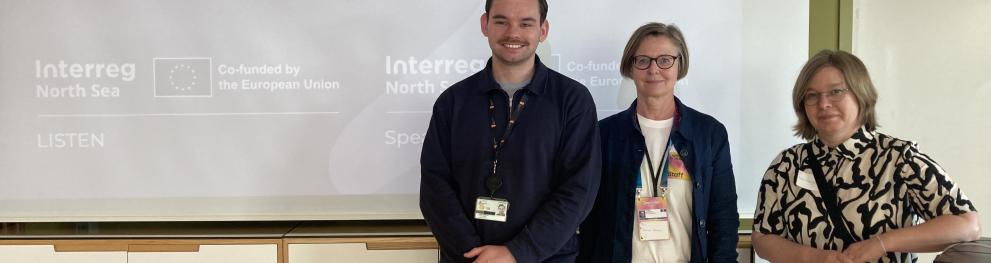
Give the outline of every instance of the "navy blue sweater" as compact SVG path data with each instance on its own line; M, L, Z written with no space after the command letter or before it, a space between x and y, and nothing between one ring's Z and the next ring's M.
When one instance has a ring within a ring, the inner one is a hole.
M507 223L473 219L476 198L489 195L484 179L491 174L493 156L492 145L493 132L490 127L489 98L495 102L496 133L501 137L508 121L508 96L494 80L490 59L485 69L452 86L443 92L436 101L421 153L420 209L439 243L443 262L465 262L462 254L474 247L485 245L506 245L518 262L573 262L578 248L576 230L592 207L601 174L600 152L596 111L592 97L583 85L544 66L538 58L535 63L535 72L530 83L515 94L514 103L525 93L529 93L525 107L503 149L498 169L504 184L493 196L510 201Z

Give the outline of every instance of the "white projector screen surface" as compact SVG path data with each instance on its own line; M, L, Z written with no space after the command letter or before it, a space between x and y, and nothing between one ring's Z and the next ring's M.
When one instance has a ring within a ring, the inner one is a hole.
M491 54L478 26L485 1L220 1L53 1L1 0L0 11L0 222L59 221L421 219L417 205L420 147L434 100L445 88L482 68ZM594 95L601 119L627 107L635 95L632 83L618 75L618 61L631 31L650 20L676 24L684 30L692 57L689 75L678 84L677 95L686 103L721 120L729 130L742 218L752 216L756 188L766 166L778 151L796 142L788 128L793 119L788 100L793 78L807 55L807 3L802 1L550 1L550 34L537 51L546 65L585 84Z

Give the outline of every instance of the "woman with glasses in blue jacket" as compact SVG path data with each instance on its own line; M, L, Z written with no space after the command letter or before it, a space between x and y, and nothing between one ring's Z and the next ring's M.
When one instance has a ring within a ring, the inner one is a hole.
M719 121L684 104L674 94L675 83L686 76L689 64L689 52L679 27L657 23L649 23L636 30L625 47L620 68L621 74L635 82L637 98L628 109L600 121L603 170L602 180L594 207L579 231L580 242L579 262L736 262L737 229L739 220L736 203L737 199L726 129Z

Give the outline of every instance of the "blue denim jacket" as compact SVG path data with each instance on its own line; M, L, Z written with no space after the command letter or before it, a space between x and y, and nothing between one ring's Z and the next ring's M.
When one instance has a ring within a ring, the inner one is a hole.
M694 186L692 190L693 200L692 208L693 212L691 262L736 262L739 219L737 208L737 198L726 129L722 124L712 117L685 106L676 98L677 117L670 137L684 160ZM633 231L636 180L646 147L645 140L636 123L636 100L629 109L599 121L602 154L602 179L593 210L580 227L580 248L578 262L630 262Z

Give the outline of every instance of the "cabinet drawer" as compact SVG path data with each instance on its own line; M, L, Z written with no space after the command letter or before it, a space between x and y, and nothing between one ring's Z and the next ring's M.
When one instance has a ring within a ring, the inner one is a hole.
M438 261L438 249L408 249L386 250L369 250L365 243L336 243L334 244L288 244L288 263L314 263L337 262L426 262L434 263Z
M126 251L106 251L84 252L56 252L54 245L0 245L0 262L9 263L127 263L127 255Z
M133 245L128 255L127 263L274 263L278 262L278 244L240 244L238 245L198 245L191 248L187 246L164 247L157 251L170 251L168 252L140 252L136 251Z

